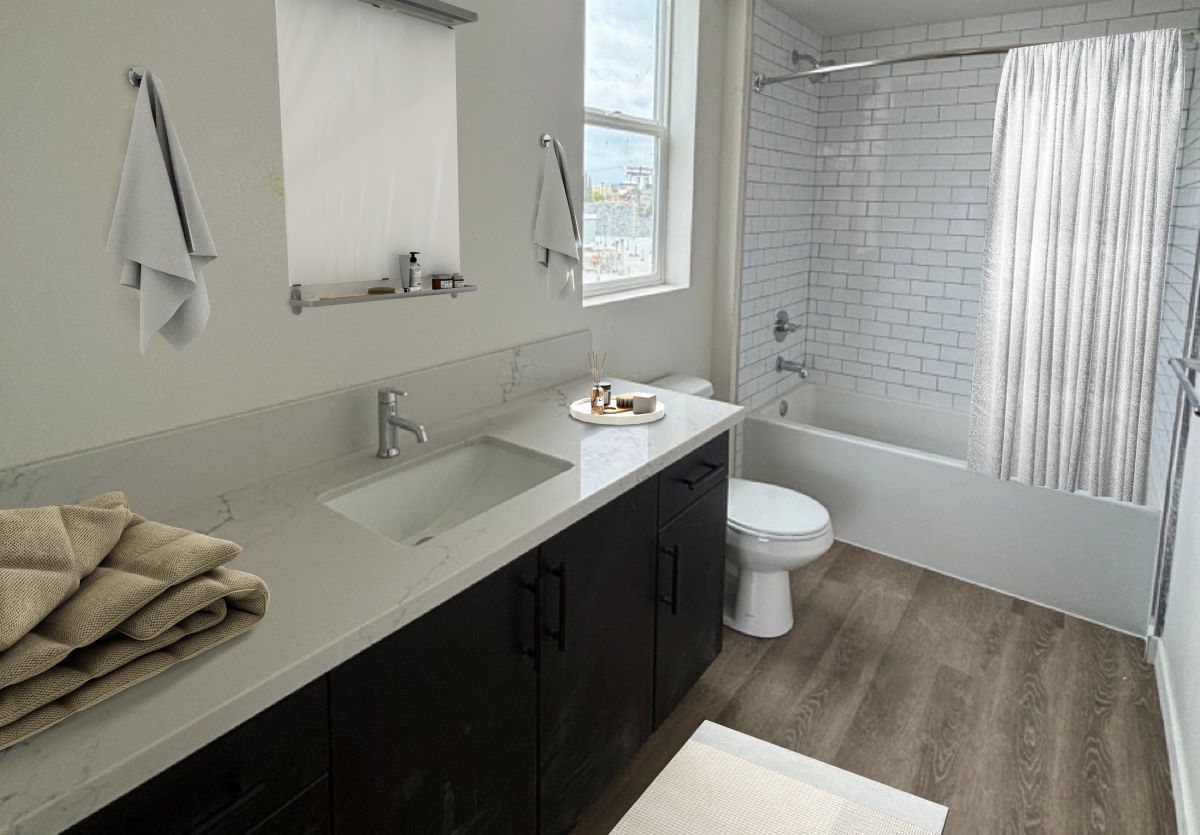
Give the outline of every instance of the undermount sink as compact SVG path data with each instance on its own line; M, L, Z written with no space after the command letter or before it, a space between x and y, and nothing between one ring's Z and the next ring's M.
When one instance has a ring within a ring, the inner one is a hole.
M514 444L484 435L326 494L320 498L325 505L355 522L392 540L407 544L419 544L470 519L571 468L569 462Z

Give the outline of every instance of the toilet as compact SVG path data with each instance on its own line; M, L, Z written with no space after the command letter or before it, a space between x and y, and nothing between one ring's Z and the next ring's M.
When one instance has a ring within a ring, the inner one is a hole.
M726 536L727 583L724 622L730 628L755 637L771 638L786 634L794 624L789 577L789 572L812 562L828 551L835 539L828 510L811 497L782 486L732 477L729 484ZM660 388L710 398L714 390L709 380L681 375L669 375L649 383Z

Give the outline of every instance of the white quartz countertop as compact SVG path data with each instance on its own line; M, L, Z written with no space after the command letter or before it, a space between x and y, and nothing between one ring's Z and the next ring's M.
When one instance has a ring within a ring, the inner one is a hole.
M667 417L656 423L626 427L594 426L571 420L566 405L589 390L586 379L479 412L447 426L430 426L431 443L419 446L402 432L400 458L382 461L369 448L162 514L160 521L230 539L245 547L231 566L263 576L271 591L270 608L264 620L248 634L166 671L0 754L0 833L52 833L75 823L476 582L741 421L742 408L614 379L614 390L654 390L667 407ZM572 468L419 546L405 546L382 537L322 505L318 495L478 435L491 436L568 461Z

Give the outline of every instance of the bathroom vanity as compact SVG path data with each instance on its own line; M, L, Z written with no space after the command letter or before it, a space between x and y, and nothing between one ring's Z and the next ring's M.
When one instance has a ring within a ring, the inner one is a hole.
M566 832L720 652L729 435L723 433L415 620L78 824L76 832L126 832L151 819L159 832L375 832L384 831L445 832Z
M570 419L566 406L588 387L575 359L591 349L590 335L582 331L302 401L0 474L0 507L75 502L118 485L144 516L238 542L244 550L231 565L264 578L272 593L267 616L248 634L145 681L0 754L0 834L136 829L149 819L162 831L349 831L426 830L529 831L539 816L545 833L567 829L720 651L728 434L745 416L738 406L614 379L617 390L652 390L667 407L666 419L646 426L596 428ZM395 459L376 458L378 389L382 385L405 389L402 414L429 427L427 445L405 433Z

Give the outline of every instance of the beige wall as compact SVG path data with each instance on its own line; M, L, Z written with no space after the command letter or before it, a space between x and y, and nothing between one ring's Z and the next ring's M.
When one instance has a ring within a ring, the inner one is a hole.
M714 172L697 180L692 283L689 290L595 308L549 298L529 244L541 132L555 133L577 163L582 154L582 0L466 0L481 20L458 31L460 198L463 272L483 287L478 295L315 310L296 317L288 310L273 2L269 0L6 0L0 11L0 468L273 404L585 327L591 328L614 376L646 377L670 370L707 374L710 370L724 38L724 0L703 0L697 171ZM135 93L123 80L127 65L151 66L164 81L220 256L206 272L214 312L206 333L179 354L158 339L145 357L137 352L137 296L119 284L120 265L104 248Z

